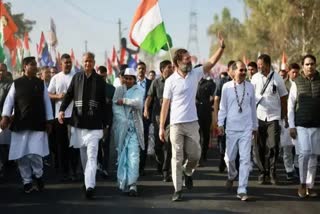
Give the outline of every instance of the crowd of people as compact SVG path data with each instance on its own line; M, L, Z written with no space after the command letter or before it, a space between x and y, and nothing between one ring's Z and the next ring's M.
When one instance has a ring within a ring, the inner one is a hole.
M14 81L5 64L0 63L0 108L1 112L0 155L1 177L4 177L4 165L14 160L19 170L25 193L30 193L34 190L43 191L45 186L43 177L44 164L53 164L61 181L77 181L80 162L83 175L83 187L85 196L90 200L94 197L97 170L104 178L109 177L112 153L116 153L116 176L119 189L133 197L138 195L138 184L139 176L144 176L149 147L153 147L156 163L156 171L161 174L164 182L172 182L174 189L172 201L179 201L183 199L183 186L191 190L193 186L193 174L196 168L205 165L212 131L218 136L219 160L219 172L227 171L226 187L231 188L235 180L238 180L237 198L245 202L248 198L247 190L249 175L254 165L259 169L258 183L277 185L278 181L277 162L281 151L288 181L299 180L298 197L317 197L314 187L318 156L320 152L320 117L316 110L320 108L320 77L316 69L316 58L312 55L308 54L303 57L301 67L296 63L281 67L279 73L273 69L270 56L266 54L259 55L257 62L246 64L240 60L230 61L226 72L222 72L218 81L211 78L210 71L222 56L225 46L223 37L218 35L219 47L204 65L192 66L191 57L187 50L179 49L174 53L173 62L165 60L159 64L160 76L156 78L156 71L149 71L150 77L146 77L147 68L145 62L139 62L136 69L121 64L119 76L112 85L107 82L107 67L101 66L95 71L95 55L87 51L82 58L82 72L73 72L71 56L65 53L61 57L61 71L46 66L38 70L35 57L27 57L22 60L23 75ZM154 142L150 143L150 134Z

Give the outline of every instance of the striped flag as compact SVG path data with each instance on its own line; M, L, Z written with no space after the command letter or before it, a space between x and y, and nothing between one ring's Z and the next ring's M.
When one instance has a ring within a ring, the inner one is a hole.
M130 39L133 45L139 47L149 53L154 54L160 50L167 42L167 38L164 23L161 16L158 0L142 0L140 4L137 9L132 22L130 32Z
M29 39L28 32L25 32L24 35L24 41L23 43L24 55L22 56L27 57L31 55L30 50L29 43Z

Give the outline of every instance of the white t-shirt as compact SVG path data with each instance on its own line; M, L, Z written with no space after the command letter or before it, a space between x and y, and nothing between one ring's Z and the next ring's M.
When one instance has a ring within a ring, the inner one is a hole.
M198 83L204 75L203 71L203 67L198 67L189 72L185 78L184 78L177 73L179 72L175 72L165 81L165 85L163 94L163 98L170 99L171 103L170 110L170 124L174 124L190 122L196 121L198 120L195 102L196 95L197 91Z
M53 94L57 94L66 93L73 77L75 74L76 73L74 71L69 72L71 73L66 74L62 71L57 74L53 76L51 80L48 88L48 92ZM73 100L69 105L65 112L65 118L70 118L72 114L73 106ZM55 102L55 118L57 118L59 113L60 107L62 103L62 100L60 100Z
M267 121L280 120L281 118L281 103L280 98L288 94L284 81L278 73L273 71L274 74L263 95L260 95L262 89L265 83L271 74L271 71L267 77L259 72L253 75L251 82L254 86L255 90L256 103L261 99L261 101L257 108L257 118L264 121L267 119Z

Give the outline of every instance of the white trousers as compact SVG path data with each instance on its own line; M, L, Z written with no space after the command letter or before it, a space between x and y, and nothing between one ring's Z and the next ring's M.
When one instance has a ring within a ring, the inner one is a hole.
M316 175L317 165L317 155L299 154L299 165L300 183L302 184L306 184L308 189L309 188L311 189L313 188Z
M240 131L230 131L226 130L226 144L225 161L228 171L228 179L234 180L238 174L236 167L235 161L238 151L239 151L240 156L239 181L237 193L247 193L247 187L251 164L250 157L251 159L251 150L252 134L252 130Z
M37 178L38 178L42 177L43 173L43 163L42 158L40 155L32 154L28 154L19 159L17 159L18 166L23 183L24 184L31 183L32 181L32 175L33 175Z
M71 142L70 144L76 148L80 148L80 154L82 166L84 173L84 181L86 189L90 188L94 188L96 184L97 157L98 151L99 140L102 138L103 132L102 130L92 130L76 128L73 127L72 131L71 132Z
M299 161L299 165L300 183L302 184L306 184L308 188L313 188L316 175L317 165L317 158L320 152L320 142L319 144L320 137L320 128L311 128L297 127L297 133L296 150L299 156L298 161Z

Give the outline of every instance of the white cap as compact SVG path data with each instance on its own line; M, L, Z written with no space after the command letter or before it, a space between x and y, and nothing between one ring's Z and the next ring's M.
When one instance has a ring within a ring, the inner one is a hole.
M124 77L125 75L136 76L136 71L132 68L126 68L124 73Z

